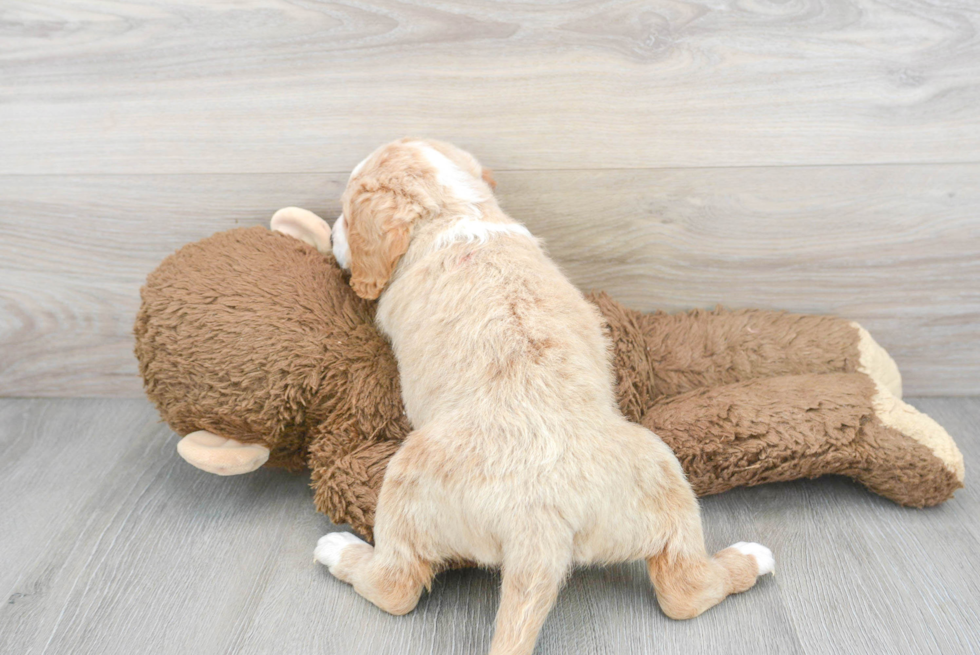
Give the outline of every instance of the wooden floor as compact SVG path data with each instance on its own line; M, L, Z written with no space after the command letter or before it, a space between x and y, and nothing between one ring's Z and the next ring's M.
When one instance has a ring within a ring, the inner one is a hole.
M368 655L391 653L482 653L487 649L498 598L498 575L474 569L441 574L412 614L399 618L383 614L312 560L317 537L336 528L314 511L307 476L265 470L236 478L220 478L195 470L176 456L176 439L146 401L122 399L0 399L0 551L0 654L269 653ZM727 655L865 653L954 655L980 652L980 491L971 483L943 506L926 510L903 509L843 479L821 479L738 490L702 501L708 547L719 548L743 539L771 546L777 559L777 573L691 622L674 622L661 614L641 563L579 571L571 578L544 628L538 654L723 653ZM970 479L980 461L980 399L913 399L912 403L944 424L961 445Z

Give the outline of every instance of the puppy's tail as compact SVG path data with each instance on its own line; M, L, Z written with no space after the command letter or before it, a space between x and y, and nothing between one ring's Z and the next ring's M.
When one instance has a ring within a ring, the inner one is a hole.
M534 555L525 557L506 555L503 567L501 600L497 615L495 631L489 655L530 655L533 651L540 630L556 599L571 566L570 547L567 552L538 552Z

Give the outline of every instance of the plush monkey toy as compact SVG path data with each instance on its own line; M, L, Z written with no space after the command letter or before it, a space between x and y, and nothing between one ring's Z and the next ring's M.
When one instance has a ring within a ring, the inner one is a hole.
M146 392L168 424L181 436L178 453L194 466L220 475L243 474L264 465L311 470L316 508L371 539L376 500L388 461L410 429L402 407L397 366L389 346L373 325L374 304L356 297L330 253L330 226L306 209L286 208L273 216L272 231L257 227L229 230L180 248L148 276L135 326L137 357ZM901 400L901 378L893 361L862 327L845 319L754 310L642 314L600 293L589 296L605 316L614 353L620 403L626 416L654 431L673 449L698 495L718 493L734 487L836 474L847 476L899 504L920 507L941 503L963 484L964 464L958 448L942 426Z

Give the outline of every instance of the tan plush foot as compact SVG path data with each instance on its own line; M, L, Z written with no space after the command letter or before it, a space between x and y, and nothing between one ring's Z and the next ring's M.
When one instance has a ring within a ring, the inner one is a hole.
M858 371L869 376L878 384L886 388L897 398L902 398L902 379L897 365L888 353L871 337L870 333L856 322L851 322L852 326L859 331L859 341L858 346L860 354L860 360Z
M857 372L765 378L691 392L649 407L641 423L656 433L674 450L695 492L700 495L718 493L734 487L836 474L849 476L881 495L902 505L917 507L933 506L948 500L963 483L963 458L947 432L936 422L895 397L890 391L867 375Z
M331 252L331 230L328 224L321 218L308 210L296 207L287 207L277 211L273 216L270 222L271 229L297 238L311 245L324 254Z
M270 452L268 448L257 444L245 444L236 440L223 437L203 430L187 434L178 444L177 449L181 457L197 468L219 475L235 475L247 473L256 470L268 460Z
M876 415L883 424L925 446L935 455L956 478L962 484L965 472L963 457L955 443L946 430L928 415L922 413L895 396L882 383L877 383L877 392L872 399L872 405Z

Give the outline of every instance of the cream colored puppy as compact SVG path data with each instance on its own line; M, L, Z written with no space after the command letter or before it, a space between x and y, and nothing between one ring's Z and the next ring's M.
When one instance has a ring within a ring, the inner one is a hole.
M346 533L329 533L318 542L316 558L381 609L399 615L412 610L435 572L445 563L460 559L502 568L502 593L491 654L529 653L565 578L574 566L645 559L663 612L676 619L695 617L732 593L744 591L775 566L770 551L761 545L740 543L709 557L704 546L698 504L673 452L653 433L623 418L616 404L610 350L597 309L567 280L529 231L500 210L481 165L470 155L446 143L405 139L379 148L355 169L343 197L343 213L332 232L336 259L351 271L351 286L361 298L379 298L376 323L391 340L398 362L406 411L415 428L389 464L377 506L374 547Z

